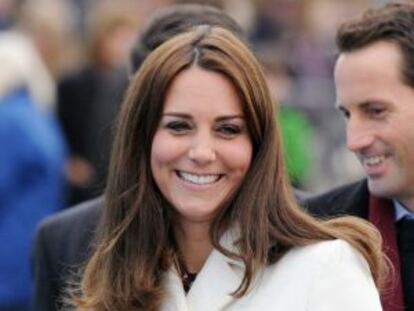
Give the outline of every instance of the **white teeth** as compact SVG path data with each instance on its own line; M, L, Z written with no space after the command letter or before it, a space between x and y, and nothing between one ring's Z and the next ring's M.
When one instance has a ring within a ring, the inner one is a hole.
M380 164L385 158L385 156L375 156L371 157L368 157L363 159L364 164L369 165L367 166L372 166Z
M186 172L180 171L178 171L178 176L187 181L195 184L199 184L201 185L213 183L217 181L220 177L220 175L199 175L191 174Z

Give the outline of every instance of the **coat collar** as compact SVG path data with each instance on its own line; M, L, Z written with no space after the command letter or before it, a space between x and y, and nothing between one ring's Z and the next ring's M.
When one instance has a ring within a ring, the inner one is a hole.
M214 249L209 256L187 295L185 294L180 277L175 269L171 268L165 275L164 283L167 293L166 301L161 311L215 311L222 310L225 306L234 301L234 298L230 295L240 286L244 273L244 265L241 261L227 257L216 249ZM234 240L234 230L223 235L220 242L223 247L231 251L235 251L236 247L233 242Z

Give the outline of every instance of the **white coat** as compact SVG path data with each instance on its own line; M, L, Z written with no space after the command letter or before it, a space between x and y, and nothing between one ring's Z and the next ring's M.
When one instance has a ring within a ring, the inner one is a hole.
M377 311L382 310L378 292L375 286L367 263L363 257L346 242L339 240L319 242L309 246L293 248L275 264L270 265L257 277L253 287L246 295L238 299L234 298L230 295L240 284L243 274L243 263L229 258L216 250L212 251L187 295L184 292L181 279L173 269L165 273L164 284L167 290L167 295L162 311L254 311L262 310L269 311Z

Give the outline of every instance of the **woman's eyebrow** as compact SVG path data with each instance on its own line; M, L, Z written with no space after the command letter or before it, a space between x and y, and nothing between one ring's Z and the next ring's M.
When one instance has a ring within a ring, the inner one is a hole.
M192 116L187 113L175 112L171 111L173 112L166 112L161 115L164 117L169 117L167 116L173 117L177 117L187 119L192 119Z
M217 121L227 121L233 119L243 119L244 121L245 117L244 116L239 114L234 114L236 115L228 115L220 116L215 119Z
M193 118L190 114L186 113L170 111L168 113L168 111L162 114L163 117L177 117L185 119L193 119ZM215 119L216 122L226 121L234 119L245 119L244 115L239 114L236 114L232 115L223 115L216 118Z

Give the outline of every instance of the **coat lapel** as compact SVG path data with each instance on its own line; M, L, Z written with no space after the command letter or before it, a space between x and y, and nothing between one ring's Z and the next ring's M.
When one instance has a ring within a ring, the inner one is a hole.
M165 273L164 280L164 285L166 289L167 295L165 302L162 307L162 311L189 311L187 303L187 298L185 293L183 287L180 277L174 269L172 269Z
M209 256L187 295L185 294L181 280L174 268L165 273L164 284L167 292L167 296L163 306L162 311L217 311L222 310L235 299L230 295L240 286L244 273L244 266L242 262L227 257L218 251L214 249ZM220 242L223 247L233 252L237 251L233 243L236 230L232 230L224 234Z
M217 311L222 310L235 299L230 295L240 286L244 273L244 264L240 261L233 259L227 257L218 251L214 249L209 256L194 282L189 292L185 294L181 279L173 267L165 273L163 283L167 292L166 298L161 310L164 311ZM237 253L237 249L234 245L234 237L238 235L238 230L233 228L224 234L220 240L220 244L229 251Z
M213 250L199 274L188 294L187 298L189 310L194 311L215 311L222 310L223 308L235 299L230 295L237 289L241 282L243 273L243 269L240 263L228 258L216 250Z

